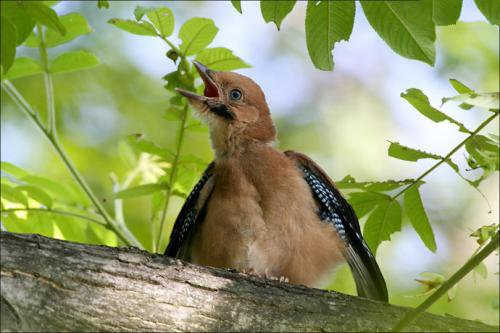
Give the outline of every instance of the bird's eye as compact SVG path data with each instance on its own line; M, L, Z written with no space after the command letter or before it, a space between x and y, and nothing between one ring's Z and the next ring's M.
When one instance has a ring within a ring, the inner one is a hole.
M241 91L237 89L234 89L230 91L230 97L232 100L236 100L236 101L241 99L242 95Z

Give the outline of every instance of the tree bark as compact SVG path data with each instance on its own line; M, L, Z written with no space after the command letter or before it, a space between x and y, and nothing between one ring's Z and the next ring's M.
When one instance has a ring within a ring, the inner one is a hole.
M302 331L388 331L408 309L353 296L287 284L245 275L231 271L197 266L159 255L154 255L131 248L113 248L67 242L34 235L25 235L2 232L0 237L1 247L1 331ZM407 328L411 331L498 331L498 327L448 316L444 317L425 313Z

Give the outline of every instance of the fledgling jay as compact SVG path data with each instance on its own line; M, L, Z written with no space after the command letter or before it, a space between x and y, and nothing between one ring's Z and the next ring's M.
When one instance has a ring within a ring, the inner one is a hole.
M388 296L385 281L373 256L362 237L358 220L353 210L323 170L305 155L292 151L281 152L274 147L276 132L264 94L261 89L252 79L236 73L212 71L198 62L193 62L205 84L204 97L178 88L178 92L185 96L209 126L212 146L215 153L215 159L208 167L186 200L175 222L165 254L199 264L217 267L230 268L260 276L284 278L291 283L318 287L341 262L347 260L353 274L359 295L377 300L388 301Z

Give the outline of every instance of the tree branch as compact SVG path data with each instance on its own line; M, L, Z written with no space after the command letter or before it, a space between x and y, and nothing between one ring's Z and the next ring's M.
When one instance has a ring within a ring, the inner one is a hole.
M196 266L159 255L152 255L134 248L116 248L72 243L33 235L25 235L2 232L0 237L1 245L1 331L26 331L388 331L409 309L357 297L266 280L224 270ZM444 317L425 313L406 328L413 331L498 331L498 327L448 316Z

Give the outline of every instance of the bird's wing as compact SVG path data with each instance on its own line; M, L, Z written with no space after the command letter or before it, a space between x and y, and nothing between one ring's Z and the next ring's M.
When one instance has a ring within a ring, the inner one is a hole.
M184 248L187 244L194 231L196 226L203 220L205 205L210 194L213 188L213 183L212 179L214 166L215 165L213 161L206 169L200 179L194 187L184 203L178 216L177 217L172 230L169 243L164 254L175 258L183 257Z
M292 151L286 151L285 154L296 163L297 167L301 170L305 180L309 185L313 195L320 208L318 214L322 221L329 223L336 229L339 235L346 245L346 250L344 254L353 274L359 296L367 297L373 299L388 302L388 297L387 288L384 279L372 253L366 244L362 236L358 220L352 208L336 187L333 182L321 168L309 158L305 155Z

